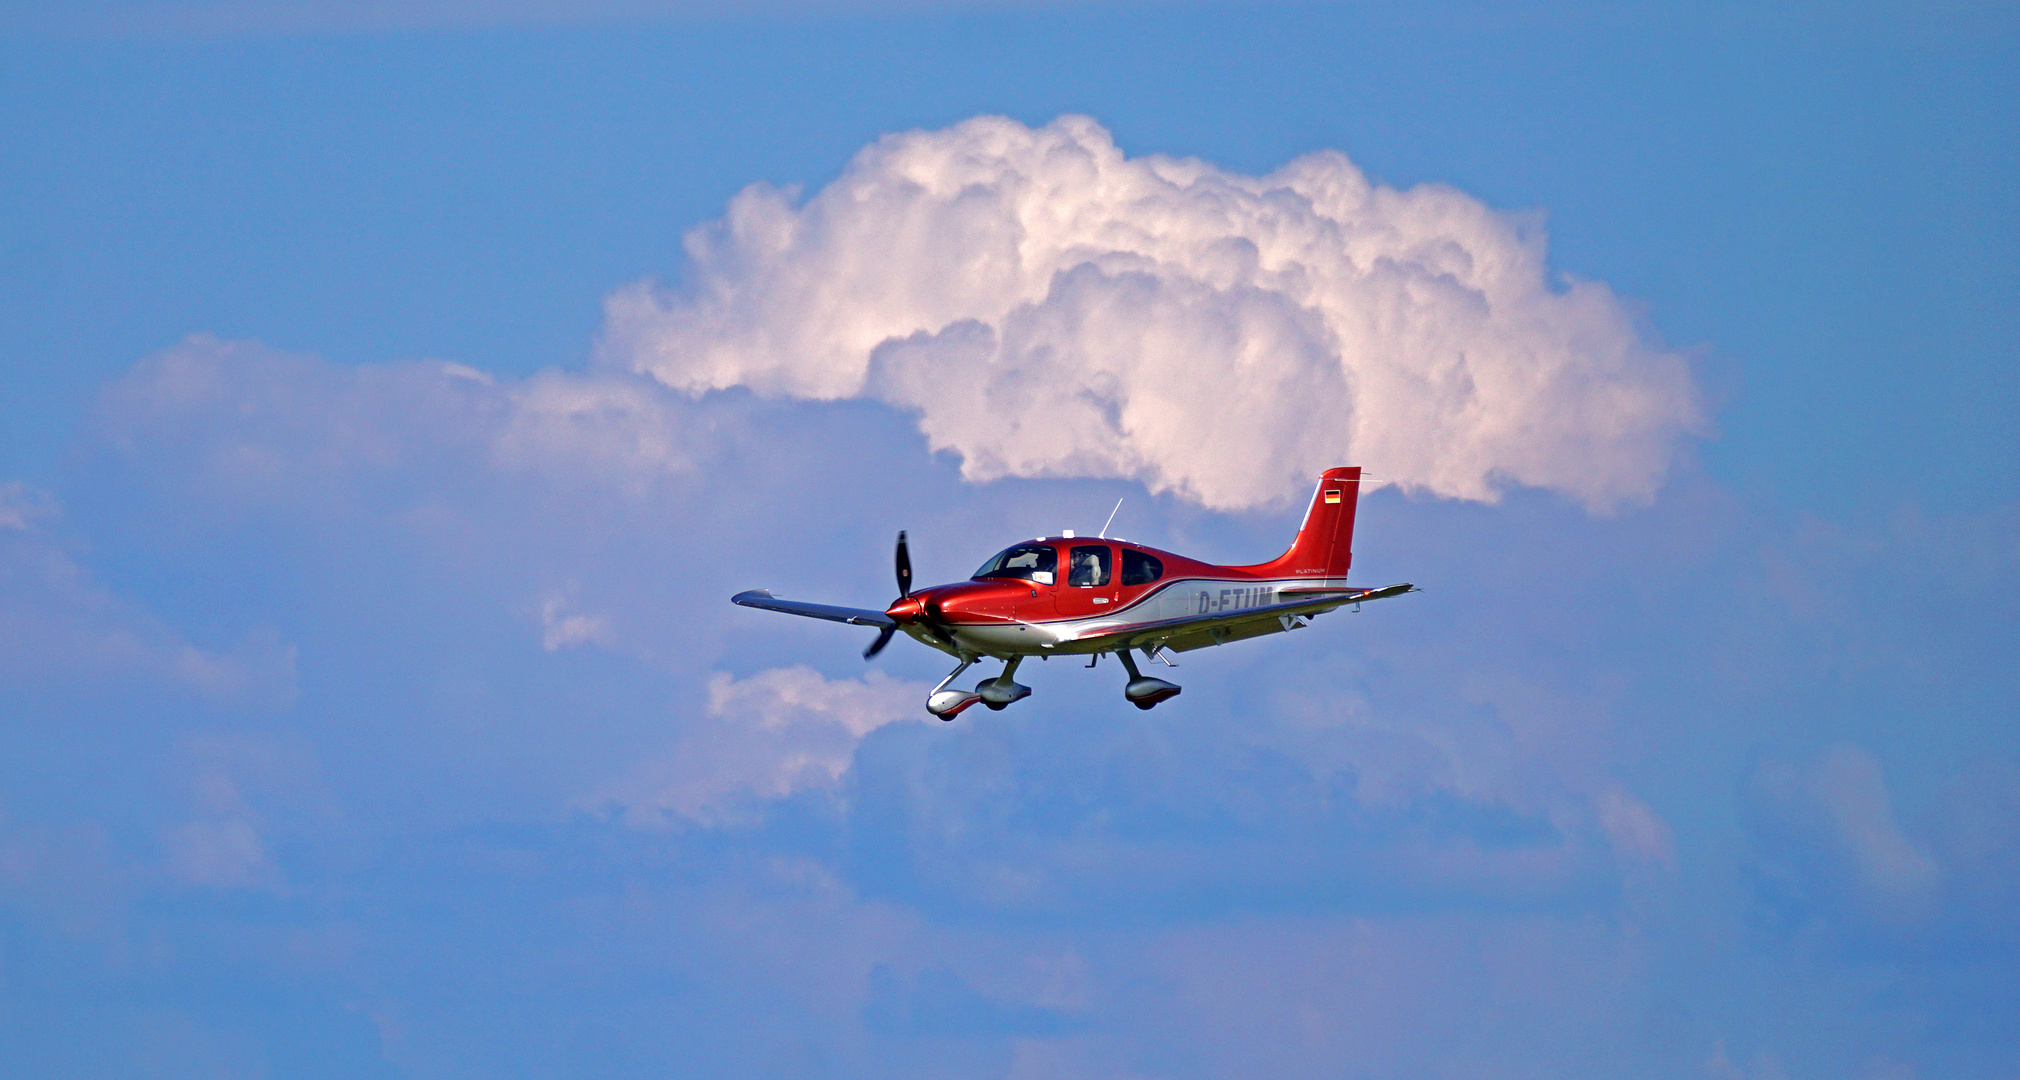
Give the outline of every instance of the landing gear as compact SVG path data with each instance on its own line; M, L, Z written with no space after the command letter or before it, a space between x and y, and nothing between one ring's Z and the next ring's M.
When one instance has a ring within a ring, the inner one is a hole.
M993 711L998 711L1030 695L1032 688L1014 682L1013 674L1023 658L1018 656L1009 659L999 676L978 683L973 692L949 688L955 679L976 662L977 658L964 656L961 663L929 694L926 705L928 711L944 721L950 721L962 711L979 702Z
M1007 661L1001 674L995 680L986 680L976 686L976 690L985 706L994 711L999 711L1011 704L1030 695L1031 689L1014 681L1012 677L1023 656L1013 656Z
M960 664L929 693L926 704L927 711L945 721L950 721L961 712L982 699L978 693L948 689L949 684L975 662L975 658L964 656Z
M1128 648L1118 649L1117 654L1130 677L1130 681L1125 688L1125 697L1140 709L1147 710L1159 703L1181 693L1181 687L1160 679L1145 677L1139 671Z

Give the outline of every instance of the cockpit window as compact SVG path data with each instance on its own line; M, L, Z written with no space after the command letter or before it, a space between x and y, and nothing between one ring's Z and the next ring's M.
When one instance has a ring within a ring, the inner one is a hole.
M972 577L977 579L990 578L1006 578L1030 580L1049 585L1053 583L1057 562L1057 552L1051 545L1031 543L1017 545L1007 549L983 564Z
M1156 581L1162 576L1163 568L1160 560L1153 556L1143 552L1125 548L1122 553L1122 566L1121 585L1128 586L1148 584Z
M1111 549L1104 545L1073 546L1070 551L1067 582L1069 586L1096 587L1108 585L1111 576L1112 558Z

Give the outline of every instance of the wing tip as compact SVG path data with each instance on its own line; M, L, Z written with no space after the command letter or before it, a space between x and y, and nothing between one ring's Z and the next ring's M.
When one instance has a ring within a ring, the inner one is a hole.
M1405 582L1366 591L1355 602L1373 599L1388 598L1423 591L1411 583Z

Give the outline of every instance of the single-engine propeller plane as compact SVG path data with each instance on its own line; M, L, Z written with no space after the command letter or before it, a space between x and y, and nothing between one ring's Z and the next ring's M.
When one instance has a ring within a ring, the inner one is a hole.
M1131 650L1176 668L1168 654L1301 628L1313 617L1341 607L1412 592L1409 582L1370 590L1346 585L1361 469L1353 466L1324 472L1291 548L1271 562L1244 566L1215 566L1118 539L1077 537L1071 532L1012 545L986 561L969 581L914 590L905 533L898 534L895 559L899 597L882 612L781 599L764 590L745 591L731 598L738 605L879 628L864 658L877 656L898 631L957 658L960 664L928 695L926 710L947 721L978 701L997 711L1032 693L1013 678L1019 664L1029 656L1089 655L1091 668L1103 654L1116 654L1129 676L1124 697L1144 710L1180 693L1180 686L1141 674ZM1001 673L969 690L951 688L955 679L985 656L1005 662Z

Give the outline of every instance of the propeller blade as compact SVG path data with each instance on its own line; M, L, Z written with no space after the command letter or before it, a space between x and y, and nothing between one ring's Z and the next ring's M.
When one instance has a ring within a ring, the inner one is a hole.
M891 641L896 631L896 626L888 626L881 629L878 635L871 645L864 651L863 655L866 660L876 657Z
M901 598L909 597L912 578L912 569L905 532L901 530L898 535L895 556L896 576Z

